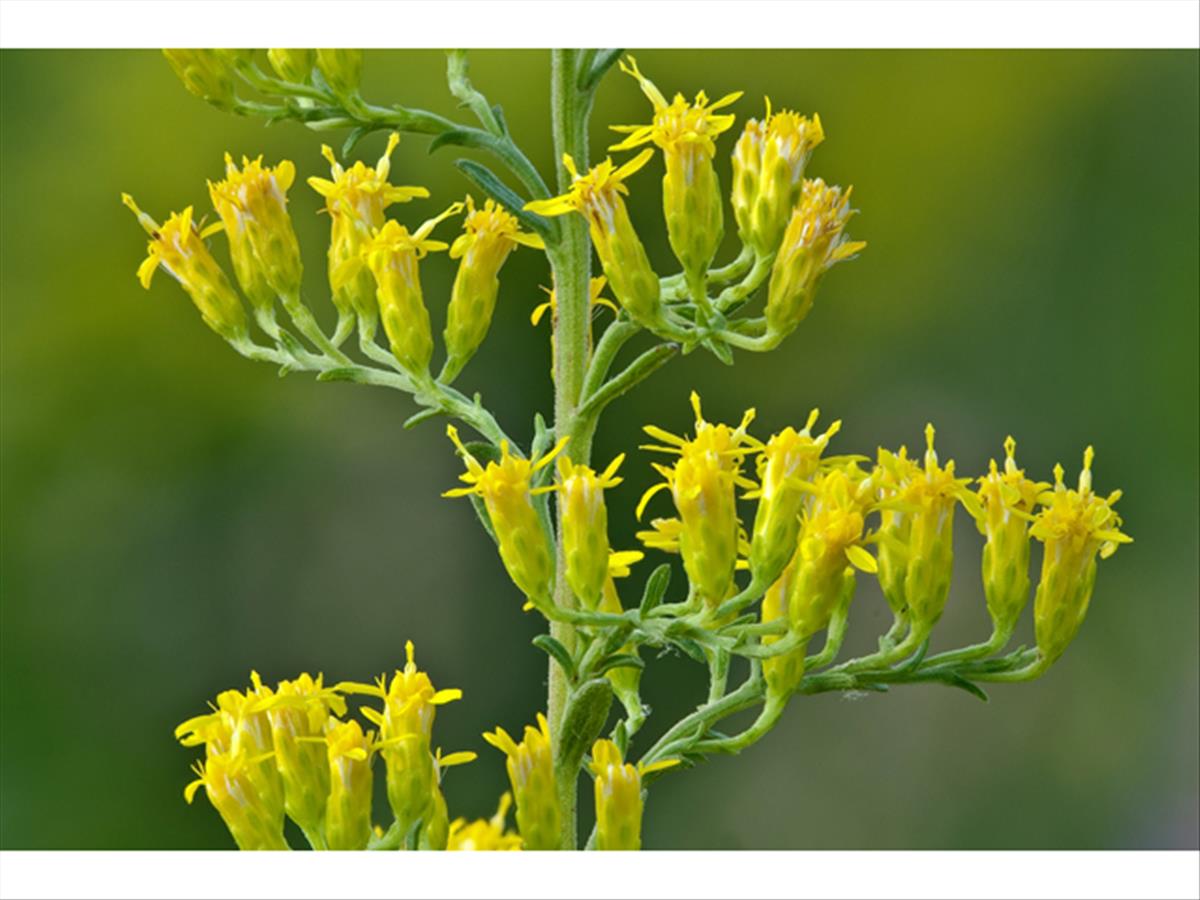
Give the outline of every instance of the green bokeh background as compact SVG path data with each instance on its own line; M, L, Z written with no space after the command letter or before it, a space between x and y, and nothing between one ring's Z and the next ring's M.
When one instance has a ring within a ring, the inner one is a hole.
M853 234L871 242L861 258L832 272L807 323L773 355L740 357L733 371L697 352L613 407L597 442L597 460L636 447L643 422L687 428L687 391L699 387L710 417L730 419L756 405L762 435L819 407L847 423L835 446L844 453L919 442L927 419L938 424L940 452L977 474L1011 431L1024 464L1044 477L1058 459L1074 474L1084 444L1095 443L1097 488L1126 490L1121 509L1135 542L1101 565L1092 611L1075 645L1043 681L993 689L990 704L928 685L862 698L798 698L775 733L743 755L662 779L649 800L644 837L649 848L1195 848L1198 843L1197 359L1198 57L1195 52L644 51L638 60L665 91L747 91L735 111L757 116L763 97L821 115L829 136L809 172L857 188ZM358 680L399 664L407 637L439 686L462 686L466 699L439 714L438 743L482 754L445 783L452 814L487 815L506 782L500 757L478 734L498 723L516 731L544 704L545 657L528 642L538 632L465 502L440 499L459 469L439 423L402 431L411 403L388 390L286 377L238 357L205 328L175 283L161 275L147 294L134 281L145 238L117 197L125 189L157 215L204 199L225 151L295 159L301 177L291 203L307 262L307 289L322 317L326 223L302 177L326 173L318 136L290 123L272 128L221 114L186 93L156 52L5 52L1 54L2 442L0 845L6 848L187 848L231 845L214 811L182 802L192 752L174 745L170 731L220 689L244 683L252 666L272 681L304 669ZM520 250L508 264L492 336L460 383L481 391L513 434L528 439L533 410L550 408L548 333L528 323L548 276L540 255ZM471 70L544 172L551 165L546 54L481 50ZM445 89L438 52L368 52L365 94L462 117ZM395 182L428 184L434 197L392 211L412 225L465 192L450 149L427 156L427 138L407 136L394 159ZM978 582L979 537L961 520L954 592L935 646L979 640L988 629ZM700 700L703 675L686 659L653 660L643 681L654 733ZM604 125L645 121L648 107L633 81L614 72L598 92L592 153L611 142ZM656 165L632 180L632 213L661 272L672 264L662 231ZM615 545L632 546L632 505L652 479L646 454L634 451L610 500ZM889 619L877 591L866 585L856 600L848 648L865 651ZM452 267L436 257L423 270L435 322L443 316ZM717 162L726 186L732 136L724 137ZM375 134L358 151L372 161L384 142Z

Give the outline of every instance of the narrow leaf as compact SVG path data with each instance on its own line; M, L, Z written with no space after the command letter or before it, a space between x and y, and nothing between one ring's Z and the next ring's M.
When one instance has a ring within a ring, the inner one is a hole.
M618 48L615 49L602 49L597 51L590 67L582 76L579 84L580 90L587 91L594 89L606 73L618 60L623 50Z
M353 129L344 141L342 148L342 155L343 159L349 157L357 145L366 135L370 133L371 129L365 126L360 126Z
M427 408L417 412L408 418L403 424L403 428L410 429L423 422L440 415L442 411L436 408Z
M528 228L547 238L553 238L555 231L555 225L547 219L524 210L525 200L505 184L487 167L471 160L461 158L455 161L455 165L472 183L506 209Z
M576 664L568 650L556 639L548 634L541 634L533 639L532 644L542 650L555 659L563 670L570 682L576 681L578 673Z
M344 381L355 382L359 380L359 370L354 367L342 367L323 371L316 376L316 380L322 382L327 382Z
M616 668L633 668L641 670L645 668L645 663L637 656L633 654L617 654L604 659L596 668L594 674L599 675Z
M643 618L662 601L670 582L671 574L671 566L667 563L663 563L654 569L646 581L639 609L640 614Z
M952 686L960 688L984 702L988 702L988 696L984 690L974 683L969 681L961 676L955 675L948 679L946 683Z

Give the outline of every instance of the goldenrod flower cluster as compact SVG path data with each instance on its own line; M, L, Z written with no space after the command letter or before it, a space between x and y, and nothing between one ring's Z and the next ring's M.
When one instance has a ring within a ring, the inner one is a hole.
M260 68L253 51L164 50L188 91L237 114L296 120L322 132L352 127L343 159L361 137L374 131L390 132L375 164L343 162L329 145L321 148L330 177L308 177L329 218L326 282L336 322L328 334L302 296L303 263L288 201L297 167L290 161L226 154L223 177L207 184L216 222L206 225L193 206L161 223L122 196L150 237L137 277L145 288L160 267L177 279L208 325L244 356L321 378L386 386L408 393L420 409L406 424L445 414L478 437L465 439L451 423L447 433L466 470L445 496L469 499L527 609L536 609L551 625L533 643L551 657L546 709L517 737L498 726L482 738L504 755L510 788L490 818L451 818L442 788L444 771L475 759L474 751L443 754L432 736L437 708L461 697L461 690L435 688L408 642L404 667L369 684L300 676L271 687L251 673L251 686L218 697L175 732L185 746L204 747L187 799L203 789L241 849L284 849L289 818L314 849L536 850L576 846L576 793L580 773L593 778L596 824L588 845L603 850L639 849L647 787L664 770L740 751L773 728L792 696L826 690L885 690L889 684L934 681L981 694L980 681L1022 681L1041 676L1076 637L1094 591L1097 563L1128 541L1114 506L1121 495L1094 493L1089 446L1076 487L1069 488L1059 465L1052 484L1027 476L1008 437L1003 464L992 463L980 478L961 476L927 427L921 456L879 447L873 455L839 454L831 445L842 431L819 413L765 435L754 435L755 409L746 409L735 425L706 417L698 392L690 393L694 424L684 435L646 424L659 481L642 494L633 515L657 511L637 536L646 548L679 555L687 585L670 591L671 562L658 566L628 605L617 582L644 558L641 551L614 551L610 538L610 491L620 487L626 454L596 464L590 449L601 413L676 354L703 348L730 364L734 350L769 351L799 327L828 269L855 257L866 243L851 238L852 188L829 184L806 173L827 132L820 117L771 106L745 123L733 143L729 194L741 250L730 263L713 267L726 230L716 156L742 93L667 95L628 57L619 62L650 104L649 121L613 129L625 136L588 167L585 120L597 82L618 55L603 51L555 51L556 152L561 194L552 193L510 132L502 114L468 79L463 51L451 51L447 68L449 92L480 121L478 127L400 105L370 105L361 95L362 53L356 50L271 49ZM515 249L540 251L553 271L549 298L531 311L535 326L549 312L556 422L534 417L533 440L523 448L500 425L478 394L471 398L450 386L486 340L499 301L500 272ZM508 167L503 178L474 159L458 159L458 169L485 195L446 204L416 225L392 216L393 206L430 198L426 187L391 184L394 156L403 130L435 136L431 147L466 146ZM954 558L954 527L961 506L983 534L982 591L994 633L986 642L943 653L926 652L949 600ZM645 748L634 748L650 711L641 699L643 649L682 653L708 667L709 698ZM627 203L636 174L662 152L663 226L680 271L660 278ZM860 577L875 578L894 618L876 653L836 663ZM437 309L431 309L421 282L430 255L446 251L457 267L446 305L441 369L433 368ZM1035 649L1001 654L1033 594ZM381 760L390 822L372 810L376 759ZM751 725L733 736L717 729L725 717L762 706ZM615 363L625 344L646 330L655 341L624 367ZM206 240L223 232L233 269L232 282ZM596 306L609 307L604 334L593 336ZM749 671L745 683L730 689L734 661ZM1033 543L1042 544L1040 577L1032 582ZM443 222L462 214L461 231L451 239ZM810 642L824 632L824 646L809 656ZM604 274L591 276L592 248ZM343 348L357 330L358 353ZM752 315L749 306L761 292L764 304Z

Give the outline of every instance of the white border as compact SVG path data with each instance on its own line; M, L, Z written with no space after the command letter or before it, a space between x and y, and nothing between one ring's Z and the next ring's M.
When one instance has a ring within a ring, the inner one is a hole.
M0 897L197 898L218 896L319 898L356 896L532 898L653 897L658 898L777 897L1007 898L1195 898L1200 895L1200 852L878 852L696 852L603 854L509 853L445 854L269 854L150 852L8 852L0 853Z
M310 46L318 41L327 46L382 47L535 47L556 46L824 48L1200 48L1200 4L1194 0L719 0L0 0L0 47Z

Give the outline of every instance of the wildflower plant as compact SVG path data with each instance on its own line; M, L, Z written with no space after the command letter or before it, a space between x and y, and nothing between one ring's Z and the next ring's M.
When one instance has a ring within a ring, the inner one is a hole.
M288 210L297 164L226 156L223 178L208 183L212 225L190 205L160 223L123 196L150 239L138 276L145 287L159 267L179 281L209 327L241 355L292 372L395 389L416 405L408 426L441 416L465 471L445 496L468 499L522 599L548 626L533 642L549 656L548 696L513 735L499 725L482 736L503 755L511 787L490 819L451 818L441 786L448 768L477 758L472 750L444 754L434 736L435 715L463 693L435 686L407 643L405 666L374 681L326 684L320 675L226 691L175 731L183 746L204 748L185 797L204 791L242 849L285 849L284 821L290 817L314 849L574 849L581 845L577 801L581 778L593 782L596 822L584 847L638 850L651 786L719 754L736 754L767 735L796 696L927 682L953 686L985 699L981 683L1030 681L1044 674L1075 638L1093 594L1097 565L1127 541L1111 495L1094 493L1090 446L1074 489L1056 466L1053 484L1026 476L1007 437L1004 460L979 478L960 475L925 426L925 452L912 458L905 447L856 456L834 448L841 420L819 427L819 411L774 434L755 433L753 408L729 425L691 396L695 427L683 436L647 424L647 450L661 479L636 505L645 552L679 555L684 582L664 560L629 592L644 551L611 547L607 490L620 483L625 454L598 465L591 458L592 438L607 407L678 355L699 351L731 364L736 351L767 352L789 339L813 307L823 277L867 246L849 236L852 191L808 176L807 167L826 136L820 117L771 107L736 133L738 92L710 101L704 91L667 97L630 57L608 49L551 52L552 129L559 165L547 180L528 160L496 107L470 83L465 52L448 52L448 89L478 123L363 99L359 50L164 50L188 91L234 114L300 122L321 133L349 129L340 154L321 146L330 174L307 177L330 218L326 265L334 327L326 331L301 293L302 255ZM555 408L534 418L531 445L515 442L481 399L452 386L485 340L500 296L504 262L516 250L545 255L553 287L531 320L550 316ZM454 161L472 191L420 225L404 221L397 208L429 191L392 183L392 156L402 133L431 136L431 149L464 147L490 155L502 174L472 159ZM928 652L949 595L959 508L983 535L982 591L994 633L981 643L933 654ZM708 670L708 695L683 719L651 731L639 690L648 658L678 650ZM597 84L617 62L650 102L643 122L613 127L620 135L601 162L589 164L588 119ZM663 171L663 226L680 270L656 272L623 198L647 189L643 169ZM869 655L839 659L858 582L877 578L894 622ZM426 298L420 274L442 254L457 269L449 298ZM361 137L387 131L386 151L373 165L348 161ZM1036 645L1005 651L1032 594ZM731 222L714 158L732 153ZM730 262L714 264L727 227L735 229L742 249ZM431 301L448 309L440 355L429 315ZM753 723L733 735L721 731L723 719L757 709ZM646 331L653 345L618 366L627 344ZM232 280L209 247L222 232L232 266ZM389 810L372 809L372 784L382 774ZM1031 578L1035 544L1041 547L1040 577Z

